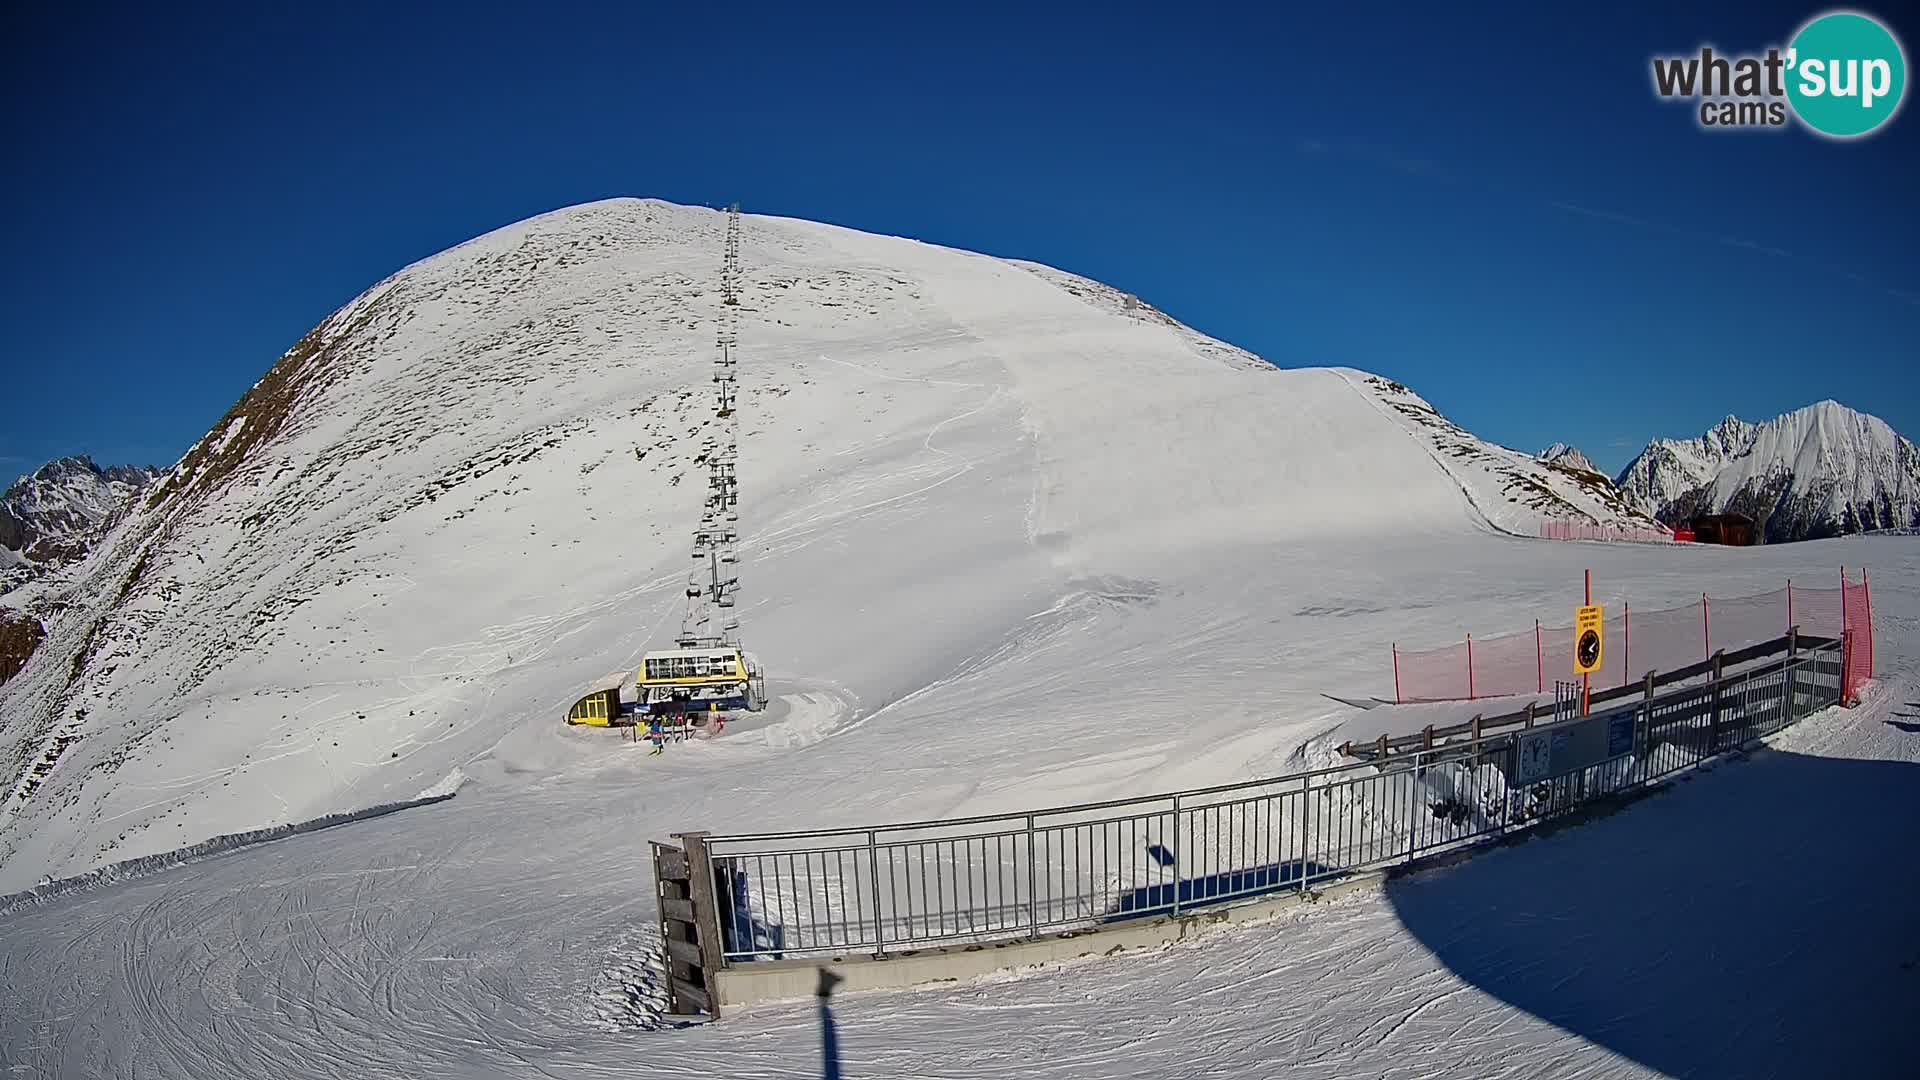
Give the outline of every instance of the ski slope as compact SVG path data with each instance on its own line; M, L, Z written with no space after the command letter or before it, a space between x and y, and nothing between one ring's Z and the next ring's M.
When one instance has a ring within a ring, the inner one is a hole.
M1916 1049L1907 1016L1920 1001L1910 970L1917 864L1887 855L1907 829L1920 753L1920 685L1914 677L1920 549L1899 538L1717 553L1691 570L1719 584L1842 560L1874 564L1883 671L1864 708L1824 712L1776 738L1777 754L1722 766L1601 821L1280 919L1152 951L919 990L841 996L834 1003L844 1075L1170 1077L1288 1074L1306 1077L1772 1075L1900 1076L1888 1063ZM895 769L863 744L890 726L884 717L809 744L797 731L674 747L663 761L602 742L568 771L469 783L453 800L72 891L0 913L0 1041L15 1072L33 1076L245 1077L821 1076L819 1019L810 1004L759 1006L697 1031L649 1031L660 1010L644 838L683 825L762 823L779 793L794 821L930 807L945 794L939 777L979 776L994 747ZM1563 598L1576 545L1500 540L1451 564L1449 604L1495 574L1510 582L1516 609ZM1136 766L1119 750L1147 720L1135 714L1106 740L1061 750L1036 732L1026 747L1056 770L1058 798L1112 786ZM1214 774L1277 764L1288 737L1251 731L1210 750ZM1609 577L1660 577L1662 551L1593 546ZM1196 774L1199 764L1170 753L1149 781ZM1433 622L1432 608L1394 607L1396 617ZM861 784L885 794L855 802Z
M504 229L403 270L349 304L290 352L80 567L7 596L48 619L49 642L0 694L0 743L18 766L64 745L44 780L0 820L0 893L107 868L0 911L0 1045L17 1073L57 1076L421 1076L818 1075L815 1019L806 1008L757 1009L702 1032L661 1033L647 842L675 831L798 828L994 812L1254 778L1313 761L1351 710L1322 695L1389 692L1388 641L1446 643L1467 628L1565 616L1590 565L1597 597L1664 606L1870 565L1892 677L1909 671L1917 549L1904 537L1737 551L1544 543L1509 536L1538 513L1616 513L1523 455L1473 440L1406 388L1349 368L1282 369L1188 329L1129 296L1057 270L804 222L748 216L741 328L743 639L767 667L771 709L656 759L615 733L557 723L581 684L668 640L680 616L713 341L722 216L711 210L623 200L571 209ZM846 999L848 1075L1222 1075L1278 1059L1340 1075L1397 1075L1414 1059L1516 1068L1527 1047L1569 1062L1563 1075L1641 1075L1601 1032L1557 1028L1523 1001L1480 999L1393 913L1391 896L1181 950L959 988ZM452 799L285 839L169 857L189 844L453 790ZM1879 714L1836 717L1832 756L1906 754L1909 743L1846 743Z

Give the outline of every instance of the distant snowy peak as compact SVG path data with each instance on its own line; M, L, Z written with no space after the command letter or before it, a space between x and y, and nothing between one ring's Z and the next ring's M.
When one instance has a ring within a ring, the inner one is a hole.
M1757 425L1729 416L1695 440L1656 439L1621 473L1617 484L1636 507L1673 524L1703 513L1738 512L1754 518L1769 543L1920 525L1920 450L1879 419L1827 399Z
M17 556L10 563L64 564L82 556L105 524L160 475L156 469L131 466L99 466L85 455L57 459L16 481L0 498L0 547Z
M1749 423L1729 414L1705 434L1700 441L1708 450L1735 457L1751 445L1759 426ZM1821 404L1845 410L1835 402L1828 401ZM1822 406L1816 405L1808 409L1816 409Z
M1544 463L1559 465L1580 470L1586 472L1604 475L1598 467L1580 450L1567 444L1557 442L1536 455L1536 459Z

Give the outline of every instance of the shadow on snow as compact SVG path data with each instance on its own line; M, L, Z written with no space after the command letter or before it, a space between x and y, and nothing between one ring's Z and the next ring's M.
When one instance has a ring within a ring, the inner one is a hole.
M1920 764L1808 756L1762 750L1609 817L1436 873L1417 874L1391 884L1386 894L1406 928L1452 972L1487 994L1669 1076L1906 1076L1920 1045L1920 856L1915 853Z
M1176 898L1183 909L1188 906L1247 900L1284 891L1291 891L1301 879L1303 868L1309 881L1325 873L1327 868L1316 862L1289 861L1283 864L1270 864L1138 888L1122 895L1102 921L1110 923L1169 914Z

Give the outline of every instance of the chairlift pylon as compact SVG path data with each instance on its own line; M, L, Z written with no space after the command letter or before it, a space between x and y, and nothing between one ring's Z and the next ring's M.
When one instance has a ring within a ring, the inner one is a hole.
M704 710L714 702L726 702L721 708L764 709L763 673L737 642L738 618L718 616L717 612L735 610L740 581L733 569L738 563L738 437L737 308L741 306L741 219L737 203L727 210L720 281L721 313L715 339L717 354L710 381L716 388L714 418L687 426L688 434L698 436L700 455L694 463L707 465L708 486L690 557L708 567L690 574L684 590L689 603L676 644L693 655L646 653L634 687L639 701L624 707L601 685L575 705L576 714L636 717L639 713L686 710L691 702Z

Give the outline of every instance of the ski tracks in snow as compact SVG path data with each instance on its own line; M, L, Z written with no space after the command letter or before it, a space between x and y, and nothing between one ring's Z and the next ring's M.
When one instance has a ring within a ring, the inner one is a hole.
M837 359L822 354L820 360L857 371L879 380L965 388L988 391L986 397L977 404L933 424L922 439L923 449L937 456L950 466L940 477L922 486L850 507L831 506L789 525L754 534L747 538L749 543L762 547L792 535L803 533L837 522L864 518L876 510L923 496L964 476L975 468L975 461L935 445L935 438L943 428L978 415L993 405L1004 392L1004 386L890 375L852 362Z

